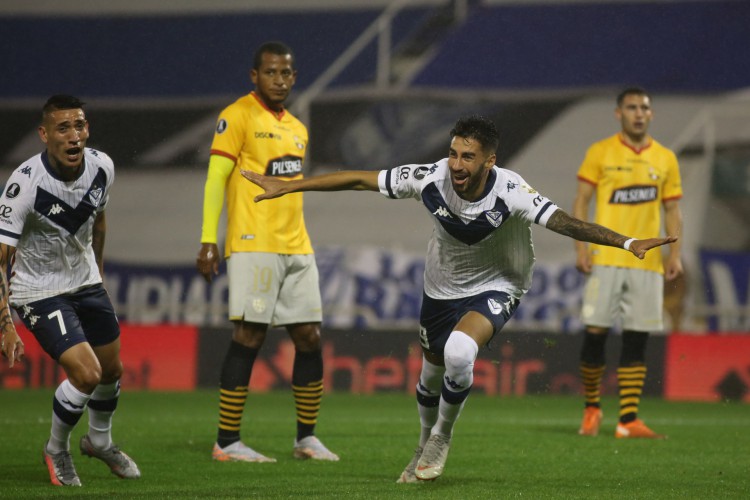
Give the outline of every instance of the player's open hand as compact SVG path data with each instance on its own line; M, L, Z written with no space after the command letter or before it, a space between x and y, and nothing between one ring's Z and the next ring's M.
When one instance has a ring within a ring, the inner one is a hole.
M7 358L11 369L16 361L20 362L24 354L24 345L14 328L10 328L13 330L2 335L2 339L0 342L0 350L2 351L3 357Z
M283 190L286 183L273 177L263 175L247 170L241 170L241 175L251 182L252 182L262 188L265 192L255 197L253 201L258 202L263 200L276 198L286 194Z
M668 236L664 238L652 238L639 240L635 240L630 244L629 249L634 255L640 259L644 258L647 251L654 248L677 241L678 237L676 236Z

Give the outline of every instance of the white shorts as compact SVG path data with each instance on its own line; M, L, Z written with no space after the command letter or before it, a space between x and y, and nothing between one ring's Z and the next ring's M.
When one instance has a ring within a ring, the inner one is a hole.
M645 270L606 266L594 266L588 278L584 291L581 319L585 325L606 328L611 328L619 316L624 330L651 332L663 330L663 294L664 280L660 273Z
M227 267L229 282L229 319L233 321L241 321L281 326L299 323L318 323L322 321L322 306L319 285L319 277L314 255L289 255L272 253L242 252L232 254L227 261Z

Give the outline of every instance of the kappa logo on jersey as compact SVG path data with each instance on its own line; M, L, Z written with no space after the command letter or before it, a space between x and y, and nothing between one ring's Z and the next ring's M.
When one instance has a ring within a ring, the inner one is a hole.
M507 191L509 192L513 190L517 187L517 184L511 181L508 181L506 185Z
M658 196L658 191L656 186L642 185L635 185L616 190L613 192L609 202L611 204L637 204L644 203L656 200Z
M56 215L64 212L65 210L58 204L57 204L52 205L52 206L47 214L48 216L52 215Z
M96 207L98 207L101 201L103 193L103 189L100 187L94 187L89 193L89 198L92 204Z
M452 216L450 212L444 207L440 205L434 213L433 211L433 215L440 216L438 217L452 218Z
M20 194L20 187L17 183L13 183L9 185L5 191L5 195L8 199L12 199L16 197Z
M503 215L500 211L491 210L485 212L487 219L494 227L498 227L502 224L503 220Z
M217 134L221 134L225 131L226 131L228 125L225 119L220 119L217 124L216 131Z
M265 174L269 176L284 177L293 177L302 173L302 158L289 155L272 160L268 163Z
M31 169L31 167L30 166L26 166L20 169L20 171L21 173L26 175L30 177Z

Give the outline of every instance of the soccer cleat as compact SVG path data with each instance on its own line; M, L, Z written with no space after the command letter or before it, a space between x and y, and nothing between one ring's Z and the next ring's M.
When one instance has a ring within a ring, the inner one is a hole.
M582 422L578 432L579 435L588 436L597 436L603 416L603 412L599 407L589 406L584 409L584 414Z
M661 434L657 434L644 424L643 420L637 419L626 424L618 423L615 434L615 438L636 438L659 439L666 439L667 436Z
M81 482L76 471L70 454L67 450L54 454L48 453L46 443L45 444L43 454L43 463L47 466L50 476L51 484L58 486L81 486Z
M415 469L424 449L420 446L415 449L414 454L411 460L403 471L400 476L396 482L399 483L415 483L419 481L415 474Z
M121 451L117 445L111 444L109 448L102 450L95 448L87 435L83 435L80 441L80 452L85 456L96 458L102 461L110 468L111 472L121 478L128 479L136 479L140 478L140 471L137 465L128 455Z
M415 476L420 480L433 480L440 476L443 472L448 453L450 446L451 437L439 434L435 434L430 436L424 447L423 451L415 469Z
M309 459L331 461L338 461L339 457L325 447L321 441L315 436L311 435L306 437L299 441L295 440L293 452L294 457L298 459Z
M276 462L276 458L267 457L257 452L240 441L238 441L223 448L219 447L218 442L213 446L212 457L215 460L224 462L229 461L251 462L258 463L272 463Z

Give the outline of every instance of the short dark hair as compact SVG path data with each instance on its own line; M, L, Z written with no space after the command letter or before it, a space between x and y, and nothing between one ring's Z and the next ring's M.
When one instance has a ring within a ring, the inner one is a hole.
M471 115L469 116L461 117L450 132L451 139L456 136L474 139L481 143L483 151L489 153L495 153L499 146L499 134L494 122L487 118L480 115Z
M287 45L282 42L274 41L266 42L259 46L254 55L253 60L253 69L258 70L262 63L262 57L264 53L268 53L281 56L290 55L292 62L292 67L294 67L295 59L292 49Z
M652 98L647 91L643 88L638 86L632 86L626 88L620 92L617 96L616 102L618 107L621 106L626 96L631 95L636 95L648 97L650 99Z
M58 95L54 95L49 98L42 109L42 117L54 111L72 109L82 109L85 103L76 97L69 95L60 94Z

